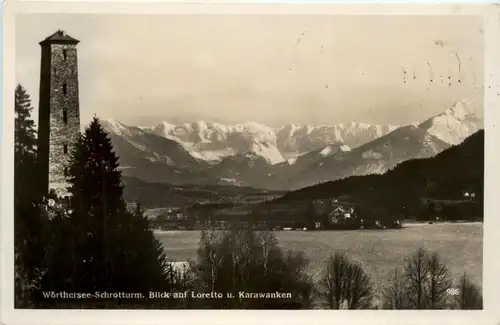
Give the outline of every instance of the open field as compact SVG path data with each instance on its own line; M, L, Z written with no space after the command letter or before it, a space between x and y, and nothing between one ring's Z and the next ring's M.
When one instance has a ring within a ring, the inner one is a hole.
M318 278L326 258L336 250L344 251L351 257L361 262L372 277L377 286L387 281L395 267L404 266L406 256L412 253L420 246L439 254L449 268L454 278L458 278L465 270L473 282L482 285L483 223L455 224L405 224L403 229L385 230L324 231L288 231L274 232L281 246L287 249L304 251L310 262L311 272ZM178 261L185 261L189 259L195 259L200 235L199 231L160 231L155 233L163 243L167 256Z

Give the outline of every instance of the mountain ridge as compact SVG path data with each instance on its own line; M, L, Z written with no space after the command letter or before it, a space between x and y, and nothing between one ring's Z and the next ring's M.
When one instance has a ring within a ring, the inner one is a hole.
M286 180L287 186L294 189L311 185L317 183L339 179L349 176L359 176L371 174L381 174L391 169L401 162L409 159L424 158L430 157L450 147L450 145L415 126L411 125L399 128L373 141L346 152L342 152L326 157L315 162L307 168L290 179Z
M348 196L358 204L366 206L370 205L372 210L377 210L383 215L396 215L415 216L422 212L421 199L453 200L458 201L464 200L464 193L475 193L476 208L475 213L482 217L484 182L484 130L480 130L468 137L461 144L452 146L433 157L409 160L401 163L387 172L381 175L354 176L307 187L294 191L289 192L274 201L282 203L305 200L320 199L338 196ZM458 214L461 209L453 211ZM464 216L468 219L474 216Z
M354 147L370 141L395 129L398 126L387 126L353 122L330 125L309 125L291 124L275 128L251 121L235 124L225 124L214 122L197 121L189 123L175 124L164 121L154 126L141 128L144 130L176 141L181 144L197 158L215 162L221 161L225 157L252 152L258 153L272 164L277 164L306 153L310 151L319 149L331 144L341 142L350 147ZM284 137L287 132L289 138Z
M397 128L390 126L385 127L353 122L330 127L326 126L301 126L296 124L274 129L255 122L246 122L230 126L218 123L200 121L178 125L163 122L154 127L134 127L112 120L103 120L103 125L110 134L125 175L138 177L144 180L166 182L174 184L203 183L212 184L246 186L276 190L288 190L351 176L383 173L403 161L416 158L426 158L437 154L454 143L459 143L470 133L483 127L482 121L475 112L473 105L466 101L458 101L455 105L422 122ZM359 137L355 132L348 137L340 132L341 127L351 130L361 128ZM291 158L283 150L295 149ZM362 143L358 146L349 146L346 141ZM288 133L288 138L283 136L283 132Z
M431 134L450 144L455 145L460 143L466 138L484 127L482 119L478 117L477 110L473 102L466 100L456 101L455 104L440 114L434 116L420 123L419 127Z

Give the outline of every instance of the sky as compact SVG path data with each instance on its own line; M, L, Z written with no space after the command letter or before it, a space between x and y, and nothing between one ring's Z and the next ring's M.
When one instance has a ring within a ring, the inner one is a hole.
M31 95L35 109L38 105L40 66L40 41L60 29L79 40L78 54L81 120L84 125L95 115L103 119L112 118L129 125L149 126L164 121L179 123L202 120L225 123L237 123L252 121L275 127L290 123L301 124L332 124L354 122L402 125L424 120L445 110L459 100L470 100L480 112L483 106L484 40L482 18L478 16L314 15L156 15L62 14L42 15L26 14L16 17L16 81L24 86Z

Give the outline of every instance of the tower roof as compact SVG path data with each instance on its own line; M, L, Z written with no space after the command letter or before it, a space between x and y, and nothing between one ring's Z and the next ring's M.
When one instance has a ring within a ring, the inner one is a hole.
M39 43L40 45L49 44L54 44L52 43L59 44L75 44L79 43L79 41L66 34L63 30L58 30L53 34L49 36Z

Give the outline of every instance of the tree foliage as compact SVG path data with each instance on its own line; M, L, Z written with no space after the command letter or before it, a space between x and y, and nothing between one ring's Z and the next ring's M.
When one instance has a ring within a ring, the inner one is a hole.
M388 285L384 287L382 292L383 300L383 309L409 309L409 305L407 293L406 289L406 280L404 275L399 268L396 268L393 273Z
M36 136L34 122L31 117L32 108L30 96L22 86L18 85L15 90L15 134L14 157L14 227L15 237L14 241L15 251L15 306L20 307L26 307L32 304L32 291L36 286L42 271L41 265L44 257L43 237L46 221L40 210L41 198L36 188Z
M384 308L393 309L443 309L449 307L448 296L447 290L451 288L452 283L448 269L443 263L437 253L431 253L422 248L420 248L406 259L407 262L402 273L397 268L389 283L384 289L383 293L384 301Z
M451 288L452 282L449 272L448 267L444 265L437 253L432 253L428 256L427 265L428 272L427 297L426 295L427 305L428 309L441 309L446 307L448 294L447 290Z
M405 273L407 280L407 290L409 306L414 309L427 309L426 298L426 285L428 280L429 272L427 265L427 253L424 249L420 248L409 258L405 267Z
M306 271L307 262L302 254L283 250L277 246L277 240L271 232L255 232L250 229L235 227L230 230L220 234L207 230L202 231L197 263L194 265L197 279L196 290L203 292L217 292L225 294L222 299L204 300L202 308L230 308L253 309L284 309L309 308L311 304L311 297L313 293L311 280ZM240 297L240 292L253 293L271 293L278 292L291 294L291 298L275 299L270 298L252 299L247 299ZM232 294L232 298L225 295L228 293Z
M167 262L161 243L154 237L139 205L135 212L129 212L122 197L121 174L118 168L118 159L114 153L109 137L102 128L98 119L94 119L79 140L75 148L68 172L70 198L63 205L63 212L61 218L55 218L51 225L54 235L51 247L51 256L46 265L47 271L43 278L43 290L78 292L131 292L142 293L147 296L149 291L161 291L170 289L166 276ZM136 303L142 304L147 300L135 301L124 300L113 303L118 306Z
M344 253L337 252L328 259L325 272L320 282L320 295L327 304L330 309L370 309L373 296L373 290L371 280L360 263L352 260Z
M31 117L31 115L33 108L31 103L31 99L25 88L22 85L18 84L15 90L15 152L19 154L21 158L30 159L34 160L36 157L36 135L35 124ZM26 161L20 158L19 163Z

